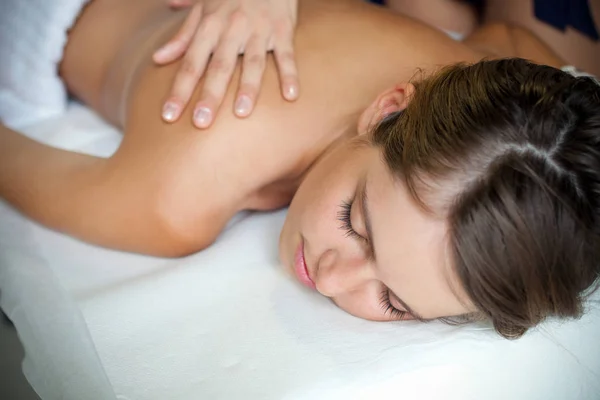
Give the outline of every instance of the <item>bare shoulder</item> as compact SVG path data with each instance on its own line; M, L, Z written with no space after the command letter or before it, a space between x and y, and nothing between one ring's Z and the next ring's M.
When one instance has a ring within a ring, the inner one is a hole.
M565 61L553 52L547 44L530 31L521 27L504 23L489 23L480 27L463 42L474 50L480 52L485 56L494 58L515 57L525 58L537 63L558 67L565 65Z
M289 116L297 114L298 108L284 102L278 94L275 71L269 72L265 78L267 86L261 95L262 101L250 118L238 119L226 106L220 110L211 129L199 130L192 123L192 107L187 107L180 119L173 123L166 123L159 117L162 104L179 64L175 63L164 67L157 67L149 63L141 69L130 89L126 109L124 136L121 146L114 157L119 171L128 171L128 183L147 191L160 220L164 222L164 229L172 231L190 249L199 250L213 242L236 212L246 208L269 209L280 207L289 202L291 190L276 183L289 167L285 164L302 151L302 147L290 144L290 137L298 137L289 126ZM233 103L234 91L225 97L225 103ZM191 104L195 102L199 91L195 90ZM275 151L290 147L295 151ZM292 124L297 130L301 127Z
M252 183L240 173L240 167L235 159L230 158L227 149L217 134L227 135L228 125L223 117L219 128L201 132L193 126L189 115L184 115L177 123L167 124L161 120L159 112L168 80L159 78L161 74L167 72L165 67L143 75L139 83L130 95L123 141L114 158L121 167L138 178L130 181L132 185L151 188L149 195L155 204L155 209L165 223L165 228L177 233L185 241L190 241L190 247L205 247L204 242L214 240L228 221L241 207Z

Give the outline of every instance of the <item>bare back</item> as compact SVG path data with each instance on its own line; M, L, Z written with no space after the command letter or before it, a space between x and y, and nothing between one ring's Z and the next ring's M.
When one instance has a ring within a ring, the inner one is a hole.
M193 127L189 108L175 124L165 124L160 117L160 108L181 62L158 68L151 61L151 53L177 30L187 13L170 11L162 0L94 0L84 10L71 32L60 71L70 91L124 132L123 142L115 154L107 160L45 148L9 132L3 134L5 146L26 150L37 160L26 167L17 159L4 161L13 169L20 168L6 185L10 193L26 193L18 189L34 176L46 185L33 196L17 196L11 201L27 214L51 227L103 246L160 255L178 255L196 251L211 244L233 214L242 209L271 209L287 205L311 165L331 146L349 136L355 135L358 115L384 89L396 83L419 78L417 71L430 72L443 65L458 62L474 62L484 56L432 29L359 0L301 0L295 46L301 82L301 97L296 103L288 103L281 98L274 63L269 59L257 105L251 117L238 120L228 108L222 108L211 129L201 131ZM233 93L230 89L224 104L233 104ZM198 99L197 89L191 103ZM7 149L7 155L18 153Z
M84 13L72 33L61 70L70 90L110 121L125 128L126 136L123 146L138 140L157 140L164 144L175 136L184 135L195 142L193 147L197 150L200 144L220 153L221 164L236 164L236 171L253 171L249 190L256 190L273 182L300 176L318 155L355 121L357 114L367 106L379 92L394 83L410 80L420 68L426 70L458 61L476 62L478 56L466 47L427 27L360 1L303 1L300 5L296 47L302 92L300 99L292 105L281 99L274 63L270 60L266 70L261 94L256 109L250 119L238 120L225 106L217 117L215 125L207 131L199 131L191 125L191 110L187 110L179 122L168 126L160 120L160 108L179 63L161 68L153 65L150 56L179 26L186 12L173 12L166 8L163 0L133 0L126 2L115 0L95 0ZM231 89L224 104L233 104Z

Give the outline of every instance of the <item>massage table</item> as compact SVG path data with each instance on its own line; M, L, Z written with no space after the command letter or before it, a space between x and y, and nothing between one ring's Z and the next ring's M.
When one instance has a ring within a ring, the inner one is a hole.
M436 321L425 323L415 321L380 323L358 319L337 308L330 300L301 286L281 267L277 255L278 236L287 210L264 213L239 213L210 248L181 259L164 259L114 251L90 245L45 228L24 217L0 200L0 307L13 322L26 354L22 366L25 377L42 399L106 400L269 399L379 399L600 400L600 295L591 296L582 319L566 321L550 319L517 340L503 339L486 323L453 326ZM22 128L22 133L52 146L108 157L119 145L120 134L83 105L73 101L64 115Z

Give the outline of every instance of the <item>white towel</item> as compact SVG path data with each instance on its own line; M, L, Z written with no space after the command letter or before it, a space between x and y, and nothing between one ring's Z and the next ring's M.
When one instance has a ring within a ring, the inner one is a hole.
M67 41L67 31L74 23L87 0L1 0L0 5L0 59L2 63L0 70L0 119L5 125L16 128L62 113L66 109L67 95L65 87L58 74L58 66L62 58L64 47Z

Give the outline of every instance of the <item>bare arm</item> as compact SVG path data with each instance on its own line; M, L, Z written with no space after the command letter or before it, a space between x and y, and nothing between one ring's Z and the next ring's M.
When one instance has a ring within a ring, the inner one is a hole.
M28 138L0 124L0 195L22 213L51 228L95 244L117 249L161 256L181 256L208 246L219 233L209 229L198 229L194 231L184 231L173 213L168 207L173 205L162 194L168 186L156 174L148 173L147 168L136 168L134 159L125 154L109 160L49 147ZM218 214L212 217L207 216L205 222L210 226L217 226L224 223L217 220ZM195 218L204 210L198 203Z
M71 219L78 220L76 216L81 211L79 205L94 187L89 184L99 179L105 166L105 160L49 147L28 138L0 124L0 195L24 213L43 223L62 230L69 225Z

